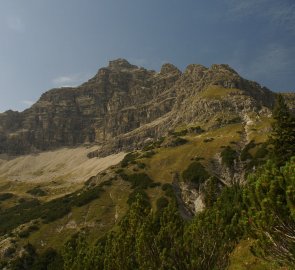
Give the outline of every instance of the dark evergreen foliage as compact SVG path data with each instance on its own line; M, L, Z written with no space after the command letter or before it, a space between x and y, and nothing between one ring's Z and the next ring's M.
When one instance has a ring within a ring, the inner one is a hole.
M128 166L131 163L135 161L138 156L138 154L133 152L132 152L130 153L129 153L125 156L121 162L121 167L123 167L123 168Z
M185 181L193 183L199 186L201 184L210 176L203 165L199 162L192 162L184 172L183 170L182 176L184 180Z
M142 202L145 202L146 206L150 206L149 198L147 194L143 189L138 188L134 190L129 194L129 196L127 202L130 206L131 205L135 202L137 197L140 196L142 198Z
M161 198L158 198L156 203L157 207L157 211L161 211L168 206L169 202L169 200L168 199L164 197L159 197Z
M171 146L176 147L176 146L180 146L187 143L189 141L185 139L180 137L177 137L176 139L171 142Z
M295 155L295 117L291 115L291 114L286 104L282 95L277 95L276 103L274 108L273 113L274 122L272 126L273 129L270 138L270 142L272 146L271 150L270 155L277 165L281 166L293 156Z
M172 198L176 197L175 196L174 192L173 187L171 184L165 183L167 184L162 185L162 190L165 191L165 196Z
M237 152L229 146L226 146L222 151L221 153L222 163L226 165L228 167L232 167L234 164L234 160L235 160L237 156Z
M66 244L63 254L65 269L104 269L108 270L115 269L161 269L198 270L225 269L228 264L228 257L242 233L239 223L239 219L242 208L241 203L241 192L239 187L226 189L212 207L197 215L192 222L187 223L180 217L175 200L169 200L163 197L158 200L158 207L162 210L152 213L150 204L146 203L147 197L140 192L136 193L129 210L117 229L109 233L94 246L88 245L84 232L76 235ZM166 191L170 189L169 185L165 185Z
M218 179L215 177L210 177L208 181L206 183L204 187L203 194L204 192L204 200L206 207L212 207L217 200L218 197L220 192L220 188L218 185Z
M0 202L3 201L7 200L15 196L11 193L0 193Z
M244 222L246 230L253 238L258 240L253 250L258 256L275 261L279 263L295 267L295 182L295 157L283 167L279 168L274 162L270 161L257 172L249 177L249 182L244 192L244 201L247 206Z
M255 147L256 145L254 141L252 139L243 149L241 152L240 157L241 161L245 161L249 159L252 159L253 158L251 154L249 152L250 149Z
M28 194L30 194L34 196L43 196L47 195L47 192L42 189L39 187L34 187L34 188L27 191Z
M152 179L146 174L144 173L140 173L130 174L128 175L123 173L123 174L119 175L121 176L123 180L130 182L132 190L133 189L137 188L144 189L145 189L149 187L154 183Z

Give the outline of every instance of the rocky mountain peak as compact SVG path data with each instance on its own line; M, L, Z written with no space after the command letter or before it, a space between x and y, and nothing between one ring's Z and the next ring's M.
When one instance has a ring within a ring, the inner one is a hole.
M204 66L199 64L191 64L187 66L185 70L185 74L192 75L190 74L198 73L202 73L208 70L209 69Z
M109 66L107 66L111 69L130 69L139 68L135 65L130 64L127 60L122 58L120 58L110 61L109 62Z
M187 66L184 72L184 77L190 78L194 80L200 80L204 75L208 69L204 66L199 64L191 64Z
M113 145L110 151L130 150L141 146L146 138L156 138L164 135L171 129L183 124L200 123L206 123L207 127L216 125L216 119L221 119L220 114L221 110L225 118L219 124L227 121L229 116L243 118L243 114L252 111L258 112L263 107L271 108L275 94L256 83L243 79L229 65L213 65L209 68L195 64L189 65L183 73L174 65L167 63L163 65L160 72L151 71L131 64L126 60L120 58L110 62L108 67L101 68L93 78L78 87L53 89L43 94L37 103L27 110L21 113L8 112L0 115L0 153L20 154L66 146L72 146L87 143L92 143L106 145ZM294 100L290 98L290 103Z
M231 67L227 64L215 64L211 65L210 69L216 71L229 71L231 73L238 75L238 73Z
M168 73L181 75L181 71L175 66L174 65L169 63L166 63L162 65L160 72L162 74L166 74Z

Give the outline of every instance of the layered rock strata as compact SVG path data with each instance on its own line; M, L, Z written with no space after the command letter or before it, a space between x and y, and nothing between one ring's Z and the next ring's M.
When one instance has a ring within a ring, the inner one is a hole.
M189 65L183 73L171 64L164 64L159 72L145 69L131 64L122 58L109 62L108 67L99 69L98 73L86 83L74 88L70 87L53 89L43 94L37 102L30 108L22 112L8 111L0 115L0 152L13 155L23 154L66 146L74 146L86 143L103 145L102 155L123 150L128 150L141 146L147 138L156 138L162 136L170 129L182 124L199 123L205 123L209 126L213 126L225 124L229 121L239 121L245 113L254 112L258 114L267 114L274 103L274 93L256 83L243 79L231 68L227 65L213 65L209 68L199 65ZM287 100L293 100L289 95Z

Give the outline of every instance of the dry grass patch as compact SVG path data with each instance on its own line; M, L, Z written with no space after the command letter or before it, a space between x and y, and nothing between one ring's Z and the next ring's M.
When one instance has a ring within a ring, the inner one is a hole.
M192 161L196 157L201 157L205 159L202 163L206 166L210 159L217 153L221 151L221 146L229 145L231 141L238 141L240 138L240 134L236 132L241 130L242 126L241 124L233 124L195 136L185 136L184 138L188 140L188 143L177 147L160 148L152 158L143 160L147 165L146 171L154 181L158 181L162 183L172 182L172 174L175 172L182 172ZM215 139L207 143L203 141L207 138L213 138Z
M209 85L204 91L200 92L199 96L202 98L215 99L221 99L231 94L243 93L242 92L242 91L238 89L234 88L225 88L221 86L215 85Z
M271 123L272 119L267 117L262 117L258 120L254 121L252 125L249 127L249 131L248 134L249 140L255 140L256 143L262 143L267 141L271 130Z

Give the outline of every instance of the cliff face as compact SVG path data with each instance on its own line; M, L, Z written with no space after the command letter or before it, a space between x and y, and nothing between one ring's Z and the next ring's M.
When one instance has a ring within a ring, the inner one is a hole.
M28 109L21 113L10 111L0 114L0 153L21 154L65 146L72 146L88 142L102 144L111 151L127 149L137 146L149 137L158 137L166 133L170 129L182 124L205 122L210 126L219 125L232 120L242 119L246 112L268 113L274 99L274 94L256 83L245 80L227 65L214 65L209 68L198 65L189 65L183 74L174 66L170 64L163 65L160 72L151 71L132 65L122 58L111 62L108 67L100 69L96 75L87 82L76 88L62 88L50 90L42 95L38 102Z
M167 91L180 78L181 72L171 65L165 65L159 74L130 64L125 60L119 59L111 62L108 67L100 69L94 77L82 85L76 88L63 88L50 90L42 95L38 102L29 109L21 113L9 111L0 115L0 153L20 154L36 150L44 150L61 146L70 146L88 142L101 142L130 131L154 120L171 110L175 97L172 92Z

